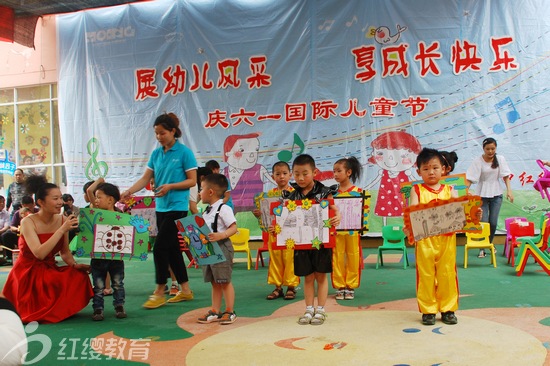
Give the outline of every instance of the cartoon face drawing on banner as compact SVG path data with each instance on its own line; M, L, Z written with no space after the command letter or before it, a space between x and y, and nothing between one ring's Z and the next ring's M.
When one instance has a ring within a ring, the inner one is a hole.
M372 155L369 159L369 162L377 165L380 169L376 179L369 183L367 187L373 187L376 183L380 182L377 200L375 208L375 214L384 218L384 226L386 223L386 218L391 217L402 216L403 212L403 205L402 196L400 192L401 183L410 181L412 176L412 168L415 164L417 156L421 149L419 141L413 136L404 131L390 131L379 136L372 141L371 145L373 149Z
M397 32L392 35L389 27L385 26L381 26L377 28L374 32L374 37L376 42L382 45L393 44L399 40L401 33L405 31L408 27L402 27L397 23Z
M260 144L258 137L260 133L252 133L244 135L231 135L227 137L224 143L224 160L228 165L224 170L224 174L228 178L231 188L231 196L233 200L235 212L250 211L255 208L254 195L264 190L264 183L269 182L275 184L266 168L260 164L257 164Z

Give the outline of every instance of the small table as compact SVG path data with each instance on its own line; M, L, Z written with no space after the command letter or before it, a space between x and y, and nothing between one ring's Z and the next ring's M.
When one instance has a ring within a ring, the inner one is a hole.
M514 266L515 264L515 253L514 249L518 246L517 239L519 237L530 236L534 236L534 222L517 221L511 223L509 227L511 239L511 243L509 247L509 252L507 253L508 259L508 263Z

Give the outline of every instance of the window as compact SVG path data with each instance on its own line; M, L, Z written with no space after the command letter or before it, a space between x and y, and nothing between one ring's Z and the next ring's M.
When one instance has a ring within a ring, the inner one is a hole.
M57 84L52 84L38 86L4 89L0 89L0 185L4 190L13 180L13 176L8 172L16 166L22 168L26 174L45 174L48 180L62 187L66 186L66 178L61 146L57 108Z

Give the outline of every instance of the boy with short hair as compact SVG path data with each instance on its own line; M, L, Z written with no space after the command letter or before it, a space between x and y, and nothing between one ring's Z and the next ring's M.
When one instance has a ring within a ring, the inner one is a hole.
M294 250L294 271L296 276L305 276L304 293L306 308L304 315L299 318L298 323L303 325L307 324L318 325L323 324L326 318L325 306L328 295L328 284L327 273L332 273L332 249L321 246L321 249L301 250ZM283 198L294 200L310 199L319 202L324 199L332 199L332 189L313 179L316 169L315 160L309 155L303 154L296 157L292 165L292 172L295 180L294 191L290 192L286 191L283 192ZM340 222L340 214L335 205L331 205L330 209L334 210L335 214L330 220L331 226L338 226ZM315 282L317 282L317 288L318 306L314 309L315 288Z
M89 187L93 184L94 184L94 181L87 181L83 186L83 191L84 199L86 204L85 208L89 208L91 205L91 201L87 191ZM93 198L93 193L92 196Z
M417 300L419 309L422 314L422 325L434 325L436 313L441 312L441 320L446 324L450 325L457 324L457 319L454 312L458 309L458 282L456 268L456 237L452 233L425 238L416 242ZM446 163L441 153L434 149L424 148L417 157L417 172L423 180L422 184L413 185L410 198L410 205L426 204L434 200L448 200L457 195L452 186L441 184L440 181L445 172Z
M232 209L234 208L233 199L232 201L231 192L231 186L228 180L228 185L223 197L223 203L227 204ZM210 169L212 173L220 173L220 164L215 160L210 160L205 163L205 168L206 168ZM197 184L200 184L199 180Z
M237 232L236 220L232 210L229 206L223 203L224 194L228 186L227 178L221 174L211 174L205 176L201 184L200 199L205 203L209 205L202 216L205 222L210 228L212 232L208 236L208 240L212 242L217 241L225 257L225 261L215 264L202 266L204 281L212 284L212 308L203 316L197 319L199 323L205 323L218 322L223 325L230 324L236 320L236 315L234 311L235 294L233 285L231 279L234 253L232 244L229 237ZM221 314L222 299L225 299L226 310Z

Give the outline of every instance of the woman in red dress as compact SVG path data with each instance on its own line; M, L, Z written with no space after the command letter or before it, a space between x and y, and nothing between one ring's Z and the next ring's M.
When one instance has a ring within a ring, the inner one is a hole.
M13 303L23 322L57 323L77 313L88 305L93 293L88 273L90 265L76 263L68 247L68 231L77 228L78 220L76 216L72 215L65 219L61 213L63 203L61 191L56 185L47 182L43 176L32 176L27 179L26 185L28 193L35 193L35 201L40 207L39 212L25 218L21 224L19 244L20 254L8 276L3 292L4 296ZM55 262L55 253L60 253L62 260L68 265L58 267Z

